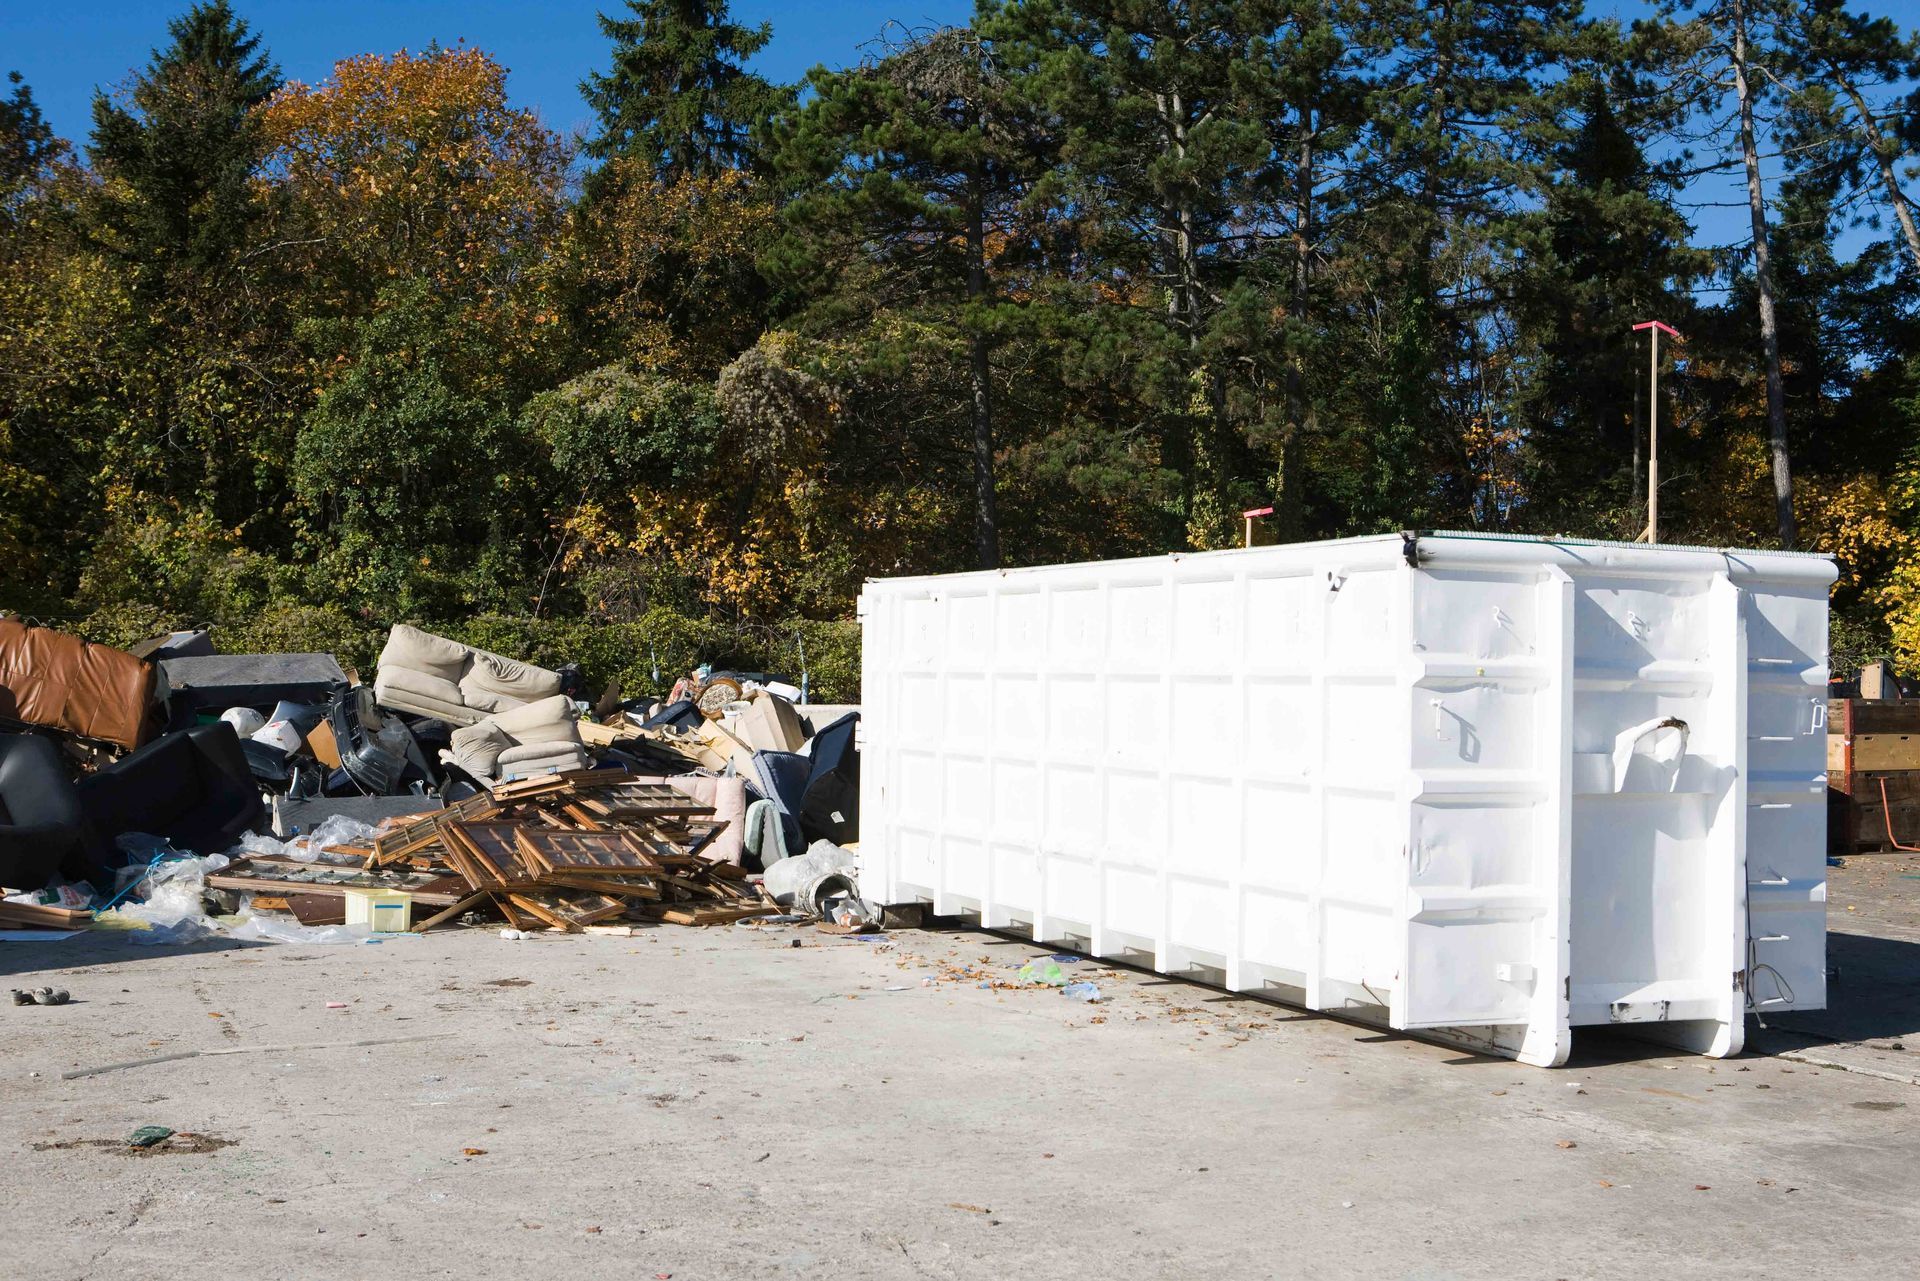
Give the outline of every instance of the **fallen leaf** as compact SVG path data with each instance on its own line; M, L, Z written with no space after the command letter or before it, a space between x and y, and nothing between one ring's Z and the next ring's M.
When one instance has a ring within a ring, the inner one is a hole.
M1560 1149L1565 1150L1573 1149L1577 1147L1577 1142L1570 1140L1561 1140L1556 1142L1555 1146Z
M1692 1190L1701 1191L1711 1190L1710 1185L1701 1185L1695 1184Z
M1611 1188L1615 1186L1613 1183L1607 1180L1602 1179L1597 1181L1598 1186L1602 1188Z
M585 1229L586 1234L598 1234L602 1233L602 1228L599 1226L590 1226Z
M948 1203L949 1208L985 1215L991 1213L990 1209L971 1204L970 1203Z
M487 1150L482 1148L472 1147L467 1147L462 1149L463 1155L470 1157L474 1157L487 1154Z

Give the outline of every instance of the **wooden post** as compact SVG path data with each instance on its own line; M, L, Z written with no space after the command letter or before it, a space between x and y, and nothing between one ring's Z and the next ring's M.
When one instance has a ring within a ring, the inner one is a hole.
M1243 511L1245 538L1244 546L1250 548L1254 545L1253 537L1254 533L1254 520L1269 516L1273 513L1274 508L1270 506L1257 509L1250 509Z
M1649 397L1649 459L1647 505L1647 525L1640 540L1652 544L1658 542L1658 495L1659 475L1657 441L1658 405L1657 401L1659 336L1663 331L1677 341L1681 337L1672 327L1658 321L1648 321L1633 325L1634 332L1650 330Z

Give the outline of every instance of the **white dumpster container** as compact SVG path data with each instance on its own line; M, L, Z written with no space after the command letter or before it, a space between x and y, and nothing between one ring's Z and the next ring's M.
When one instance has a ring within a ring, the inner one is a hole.
M1825 1006L1825 736L1828 559L1811 555L1432 533L1112 562L869 582L863 592L862 893L892 903L912 902L1177 973L1549 1066L1565 1062L1573 1026L1616 1023L1712 1056L1741 1049L1745 1015Z

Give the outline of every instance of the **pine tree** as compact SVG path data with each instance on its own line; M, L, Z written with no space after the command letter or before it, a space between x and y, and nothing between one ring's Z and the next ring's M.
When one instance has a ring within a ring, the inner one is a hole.
M727 0L626 0L631 17L598 16L601 30L613 43L611 70L589 74L581 92L600 120L600 132L586 144L587 154L603 160L622 155L644 162L661 181L750 167L755 157L754 136L791 95L743 67L771 38L771 24L749 27L731 22Z
M260 40L224 0L209 0L168 23L172 44L153 53L150 64L121 99L96 92L90 153L97 169L109 180L95 214L97 232L109 250L133 267L139 292L157 302L229 264L257 210L248 186L261 152L252 112L278 88L279 71L262 50Z
M1552 169L1548 149L1558 134L1551 109L1562 58L1579 31L1577 5L1564 0L1378 0L1356 7L1348 31L1368 59L1365 120L1338 198L1350 215L1341 264L1345 288L1375 301L1351 315L1341 344L1357 356L1343 392L1344 451L1352 460L1342 468L1343 530L1355 532L1439 522L1503 526L1510 520L1512 442L1519 429L1520 353L1502 314L1516 268L1517 221Z
M0 224L10 218L15 204L29 187L64 150L65 144L56 138L19 71L12 71L6 76L12 92L0 99Z
M1902 102L1876 102L1873 98L1910 80L1920 62L1920 40L1902 31L1892 19L1850 12L1841 0L1814 0L1796 7L1787 31L1788 57L1800 79L1823 99L1814 125L1846 141L1851 156L1863 168L1870 168L1880 195L1892 211L1910 262L1920 272L1920 221L1895 167L1908 154L1912 139L1902 137L1902 123L1914 120L1915 97ZM1810 103L1801 103L1802 120L1809 116Z
M787 237L768 259L776 275L820 300L815 312L878 309L937 327L963 352L967 450L972 460L975 563L985 569L1001 563L995 475L995 352L1022 309L1007 297L1005 276L1025 258L1034 232L1023 203L1035 178L1044 171L1050 138L1016 102L994 49L974 28L950 28L908 37L872 64L843 73L814 72L812 101L779 129L778 172L794 194L786 212Z
M1217 546L1236 536L1238 507L1267 490L1250 476L1247 423L1233 406L1231 358L1222 348L1223 302L1257 236L1251 213L1284 173L1263 127L1272 114L1279 70L1269 51L1284 14L1280 0L1016 0L989 28L1030 98L1060 123L1064 169L1050 187L1081 229L1083 248L1112 292L1124 294L1135 314L1118 319L1147 339L1135 362L1154 416L1161 464L1180 478L1171 518L1183 546Z
M1567 89L1579 122L1553 153L1556 169L1538 218L1541 248L1517 282L1517 300L1522 323L1539 331L1543 361L1528 452L1533 527L1628 538L1638 531L1644 412L1639 406L1645 336L1631 331L1638 322L1656 318L1688 331L1686 286L1707 264L1687 247L1688 225L1673 203L1681 182L1678 158L1654 161L1644 143L1666 125L1616 45Z

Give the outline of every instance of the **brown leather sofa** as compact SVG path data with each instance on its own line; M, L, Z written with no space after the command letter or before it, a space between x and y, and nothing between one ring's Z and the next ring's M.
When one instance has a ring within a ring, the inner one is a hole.
M91 644L74 635L0 618L0 722L58 731L92 742L129 749L143 745L158 732L155 666L116 648Z

